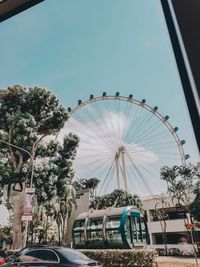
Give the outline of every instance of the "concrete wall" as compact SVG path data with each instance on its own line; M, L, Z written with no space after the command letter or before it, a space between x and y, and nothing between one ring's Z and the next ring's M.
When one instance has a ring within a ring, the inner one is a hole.
M161 209L163 207L162 206L158 198L156 198L150 197L142 200L143 208L145 210L146 210L148 222L148 226L150 241L151 246L156 245L155 237L155 233L162 233L161 225L159 221L153 221L153 216L152 211L155 210L155 205L157 209ZM169 233L182 233L187 231L185 227L185 223L184 219L172 219L170 220L166 220L166 232ZM172 203L171 198L172 197L166 196L165 201L167 204L166 211L176 211L175 203ZM193 200L194 196L192 193L190 196L191 200ZM162 247L162 244L157 246Z
M84 194L79 195L76 201L77 201L77 208L74 207L70 217L68 221L68 225L67 242L68 246L70 246L71 248L72 242L72 232L73 224L75 220L78 216L80 214L83 212L88 212L89 208L90 200L90 195L89 191L85 192L84 193Z

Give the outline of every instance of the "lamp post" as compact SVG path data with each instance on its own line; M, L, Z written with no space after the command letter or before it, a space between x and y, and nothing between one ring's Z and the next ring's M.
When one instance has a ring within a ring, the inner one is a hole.
M34 169L34 159L30 152L20 147L10 143L6 141L0 140L0 142L5 144L16 148L28 154L29 155L32 162L31 177L30 184L29 188L32 188L33 183ZM26 245L27 235L28 225L28 221L27 219L25 226L24 241L24 248Z

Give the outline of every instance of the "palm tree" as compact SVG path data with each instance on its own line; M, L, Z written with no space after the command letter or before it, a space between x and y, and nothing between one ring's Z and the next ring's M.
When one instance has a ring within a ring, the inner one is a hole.
M67 242L67 234L66 236L68 224L67 223L72 211L73 206L76 206L76 191L72 184L68 184L66 188L65 194L63 198L60 201L60 212L62 220L62 245L66 244Z
M60 210L60 206L58 202L59 201L56 201L53 207L53 212L52 217L54 221L55 221L57 225L58 235L58 242L60 246L61 244L61 234L62 220L62 216Z
M101 180L99 180L96 178L92 178L88 180L86 180L85 184L86 188L90 189L91 199L93 200L95 196L95 190L97 187L100 181Z
M54 206L52 202L48 202L43 205L46 211L45 214L46 212L46 228L45 241L44 239L45 243L47 243L48 235L49 222L49 218L52 217L53 213L53 208Z

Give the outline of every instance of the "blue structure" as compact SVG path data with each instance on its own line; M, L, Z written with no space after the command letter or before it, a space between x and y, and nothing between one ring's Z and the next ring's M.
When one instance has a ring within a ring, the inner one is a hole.
M136 247L142 247L148 243L148 234L147 225L143 215L137 207L131 206L126 207L116 208L110 208L103 210L95 210L85 213L80 214L74 222L72 234L73 238L73 244L75 248L113 248L126 249Z

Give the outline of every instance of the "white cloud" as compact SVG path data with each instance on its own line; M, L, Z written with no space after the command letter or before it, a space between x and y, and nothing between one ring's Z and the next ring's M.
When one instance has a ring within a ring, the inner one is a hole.
M125 159L127 172L131 172L135 165L139 169L157 163L159 159L158 155L138 144L130 143L126 143L124 139L126 133L130 130L131 122L122 112L106 112L96 115L95 110L91 107L86 111L89 111L91 115L93 112L93 117L88 118L72 116L58 135L57 139L62 141L64 136L70 132L72 132L78 135L80 139L80 143L78 149L76 158L74 163L74 167L76 172L76 176L80 178L84 177L89 178L96 176L101 180L107 173L115 159L116 154L119 150L119 147L124 146L126 151L125 154ZM109 187L113 189L116 188L116 169L110 177L111 181ZM143 191L144 184L140 185L137 191L139 192ZM120 160L120 164L122 164L121 159ZM96 117L96 120L92 118ZM102 174L102 177L98 176Z

